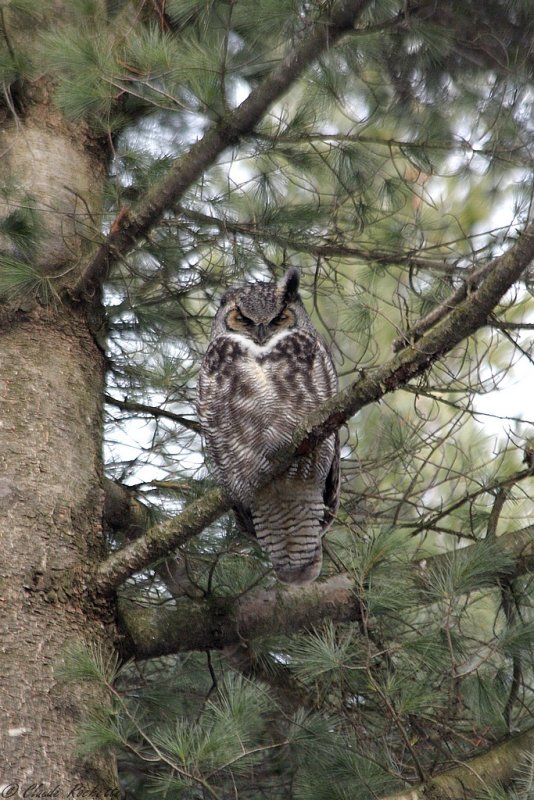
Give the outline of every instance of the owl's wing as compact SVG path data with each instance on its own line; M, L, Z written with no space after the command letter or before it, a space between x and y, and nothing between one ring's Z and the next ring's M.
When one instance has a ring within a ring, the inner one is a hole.
M334 363L329 350L322 337L317 336L316 347L316 356L313 369L313 380L319 394L318 398L321 402L334 395L338 388L338 381ZM336 431L332 438L334 444L332 461L325 482L323 494L323 500L325 508L324 516L321 528L323 534L327 531L334 519L339 505L340 487L340 445L339 432Z
M322 525L322 534L326 532L334 520L339 505L340 493L340 446L339 433L336 431L335 440L334 455L330 469L326 479L323 495L323 499L325 507L325 513Z
M249 537L256 538L256 533L253 521L252 513L250 509L241 505L237 505L233 507L237 527L240 533Z

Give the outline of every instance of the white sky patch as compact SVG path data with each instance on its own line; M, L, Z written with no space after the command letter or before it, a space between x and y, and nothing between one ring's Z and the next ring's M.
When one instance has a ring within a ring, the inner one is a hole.
M534 366L526 357L522 357L504 376L498 388L484 395L478 395L474 401L474 408L485 415L477 418L484 428L485 433L499 440L512 437L520 446L522 436L534 437ZM528 351L529 344L524 335L522 343L523 348ZM531 339L530 350L534 350ZM524 422L516 422L517 418Z

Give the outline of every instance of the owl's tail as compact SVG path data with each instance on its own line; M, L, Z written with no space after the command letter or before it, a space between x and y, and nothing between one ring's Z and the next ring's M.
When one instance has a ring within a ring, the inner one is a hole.
M269 555L278 579L284 583L301 584L313 581L320 573L322 562L322 549L321 540L324 529L325 510L321 487L314 481L306 481L295 479L284 478L274 481L255 497L252 512L256 535L261 546Z

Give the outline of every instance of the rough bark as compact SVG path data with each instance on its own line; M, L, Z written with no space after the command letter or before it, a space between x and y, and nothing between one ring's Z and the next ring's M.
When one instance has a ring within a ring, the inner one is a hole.
M130 595L121 599L119 605L120 622L125 636L125 654L129 657L144 659L173 653L212 648L220 648L269 634L287 634L316 626L327 620L336 621L358 620L360 610L354 591L354 581L349 574L340 574L318 583L297 587L277 585L270 590L256 589L234 601L222 599L180 599L177 603L166 606L145 604L140 597ZM500 553L510 557L507 577L523 575L534 568L534 526L528 526L522 530L502 535L497 541ZM486 547L485 541L468 546L460 551L444 553L413 564L413 579L419 587L421 605L432 603L435 594L428 590L428 576L433 572L445 572L451 559L468 559L473 557L474 549ZM495 578L488 575L488 586L495 582Z
M0 161L0 177L3 186L13 186L6 199L0 201L0 216L4 217L20 208L34 210L39 220L38 242L31 265L37 273L66 279L72 269L73 254L79 254L87 249L97 230L98 189L101 188L102 170L95 180L94 163L83 155L83 146L70 136L63 122L54 114L47 114L45 121L36 117L38 111L32 107L32 111L25 120L12 121L4 127L0 135L0 151L4 155ZM10 249L7 242L0 242L4 248Z
M106 755L82 760L77 753L77 730L82 715L101 698L89 684L63 684L58 673L70 645L88 645L110 651L115 635L114 607L109 602L89 603L84 576L104 554L101 444L104 355L96 344L85 308L57 303L53 293L42 306L39 290L52 276L61 276L54 286L72 279L90 243L92 229L98 228L99 209L107 158L89 137L84 124L68 124L50 104L50 84L42 76L29 86L21 87L18 113L0 108L2 126L0 178L3 190L0 217L31 208L36 222L34 242L20 253L12 242L1 240L0 246L9 256L26 262L37 284L2 297L0 312L0 540L2 548L0 571L0 691L2 768L0 782L6 795L54 791L57 798L82 795L102 798L115 795L117 787L114 761ZM27 31L19 31L21 41L28 45ZM57 16L61 19L62 6L56 3Z
M63 793L78 783L100 793L113 791L114 781L111 764L99 759L86 766L76 757L76 724L95 696L91 689L62 684L55 676L70 643L109 644L112 617L107 607L92 608L86 603L81 566L87 567L103 554L100 434L103 361L82 316L65 311L35 308L30 314L19 312L0 331L0 490L2 558L0 569L0 637L2 644L0 699L3 721L0 746L3 761L2 782L25 787L35 783L60 786ZM76 571L79 581L63 584L63 575Z

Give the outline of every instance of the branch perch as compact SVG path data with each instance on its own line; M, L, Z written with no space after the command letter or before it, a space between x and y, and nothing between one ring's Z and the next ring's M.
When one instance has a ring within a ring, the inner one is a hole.
M325 581L302 587L276 585L272 590L256 589L234 602L221 598L215 601L205 600L194 601L183 599L174 606L141 605L135 598L119 598L119 619L127 638L126 653L140 659L193 650L215 649L271 633L289 633L302 628L321 624L326 618L341 621L355 618L356 609L351 577L339 574Z

